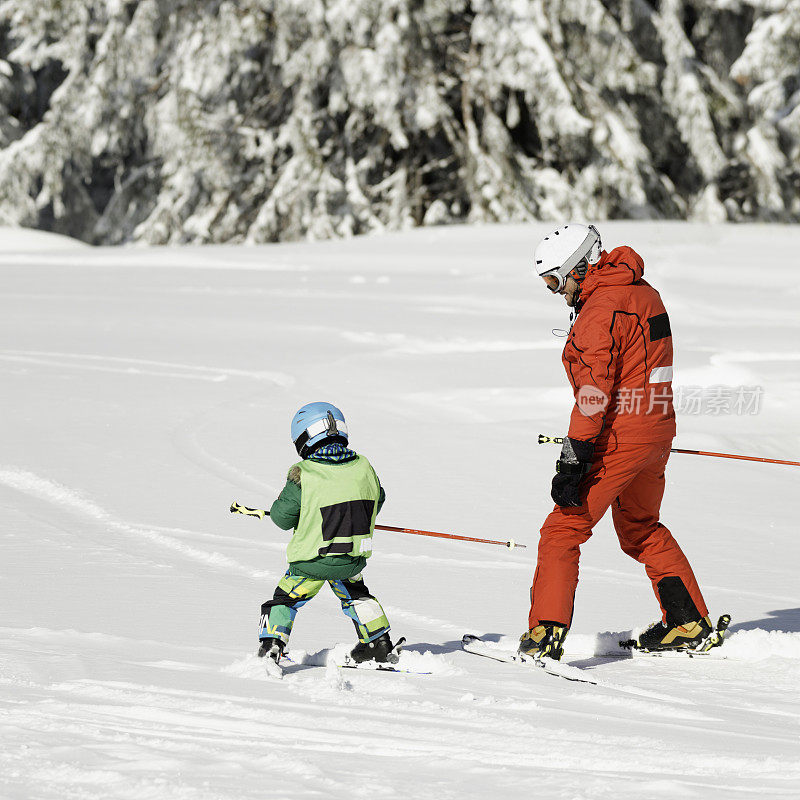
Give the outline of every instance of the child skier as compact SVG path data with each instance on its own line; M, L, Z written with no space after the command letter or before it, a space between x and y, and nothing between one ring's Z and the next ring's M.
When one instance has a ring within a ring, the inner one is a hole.
M273 599L262 604L258 655L278 662L287 644L297 611L317 594L326 581L341 601L342 610L353 622L360 641L349 655L357 663L370 660L395 663L399 660L389 636L390 625L380 604L364 584L361 573L372 550L372 538L376 517L385 499L385 493L369 461L348 447L348 433L343 413L330 403L316 402L302 406L291 422L291 436L302 461L291 467L285 487L270 509L270 519L283 530L295 529L287 549L288 569L275 590Z

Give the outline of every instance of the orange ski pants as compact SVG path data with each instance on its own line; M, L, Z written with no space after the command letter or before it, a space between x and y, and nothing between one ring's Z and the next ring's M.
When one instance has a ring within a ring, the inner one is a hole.
M583 506L574 508L555 507L541 528L537 565L531 589L530 629L543 620L570 626L579 571L580 546L590 538L593 529L611 505L614 526L622 549L626 554L643 564L660 604L657 582L668 576L676 576L681 579L700 613L706 617L708 611L688 560L667 528L659 522L660 506L665 486L665 469L670 453L671 441L653 444L612 442L598 448L592 468L582 482L582 488L586 493Z

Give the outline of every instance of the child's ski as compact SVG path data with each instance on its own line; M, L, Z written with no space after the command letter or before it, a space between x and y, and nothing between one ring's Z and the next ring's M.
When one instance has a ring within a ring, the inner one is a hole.
M428 675L433 674L429 671L423 671L405 668L397 665L385 664L380 664L374 662L348 663L334 663L338 669L350 669L377 672L387 672L420 675ZM284 654L280 660L285 664L295 666L318 667L326 667L328 664L305 664L295 661L289 656ZM275 669L280 671L280 675L276 674L274 670L268 664L267 671L271 677L283 677L284 671L282 667L278 665L274 665Z
M409 674L426 675L433 674L429 671L416 670L404 667L399 664L402 647L406 640L402 636L396 643L389 656L390 660L386 662L367 661L355 662L348 654L344 658L343 663L333 663L338 669L357 669L375 672L389 672ZM318 664L294 661L288 653L282 653L281 662L299 666L327 666L328 661ZM281 672L281 678L284 672L279 665L275 665ZM268 664L268 672L272 674L271 670Z
M405 668L398 666L403 645L406 641L405 637L400 637L389 654L386 662L377 662L373 661L355 662L349 655L345 656L344 663L336 665L340 668L355 669L388 672L397 672L411 674L432 674L429 672L424 672Z
M381 664L374 662L362 662L358 664L353 663L347 664L337 664L336 666L341 669L353 669L377 672L389 672L410 674L423 675L429 675L433 673L426 671L421 671L404 668L395 665Z
M380 667L381 666L388 670L390 666L399 663L402 647L406 640L405 637L400 637L390 651L386 655L386 660L382 662L378 662ZM344 658L344 663L337 666L352 668L356 668L361 664L374 664L374 661L356 661L351 654L346 654Z

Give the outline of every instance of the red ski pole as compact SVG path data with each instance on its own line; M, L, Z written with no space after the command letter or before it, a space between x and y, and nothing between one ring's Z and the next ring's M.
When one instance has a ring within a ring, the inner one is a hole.
M375 525L376 529L392 532L396 532L466 541L499 545L511 548L526 548L526 545L517 543L513 540L504 541L469 537L451 534L389 526L379 525ZM263 518L269 516L269 512L263 509L251 508L241 505L234 501L230 507L230 512Z
M469 537L430 531L403 528L376 524L374 528L386 531L395 532L459 540L500 545L510 548L518 547L527 548L525 544L516 543L513 539L505 541Z
M671 448L670 452L676 453L735 459L768 463L780 464L796 466L800 466L800 462L794 461L742 455L712 452L677 448ZM539 434L538 441L539 444L548 443L563 444L563 437L550 437Z

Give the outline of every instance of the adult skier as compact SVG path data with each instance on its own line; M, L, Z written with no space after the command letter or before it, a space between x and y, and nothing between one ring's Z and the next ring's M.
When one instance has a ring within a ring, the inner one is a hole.
M707 608L689 562L668 529L658 520L665 483L665 469L676 430L671 388L673 351L669 318L658 292L643 280L643 259L627 245L605 252L596 227L570 223L550 233L536 247L534 257L537 272L552 293L560 294L576 315L561 357L576 398L550 493L556 505L541 529L537 568L533 579L528 631L521 637L519 651L522 656L560 658L565 637L572 621L574 597L578 581L580 548L610 506L621 550L644 565L662 610L662 620L650 626L638 639L638 646L650 650L670 650L697 646L712 630Z
M297 612L328 583L340 601L343 612L353 621L360 641L350 653L353 661L397 662L389 635L390 625L380 604L367 588L361 574L372 551L372 538L376 517L385 499L385 493L369 461L348 447L348 431L343 413L329 402L315 402L302 406L291 422L291 438L302 460L290 468L286 484L270 510L270 519L283 530L295 529L287 549L288 568L275 590L273 598L261 606L258 655L278 662L287 644Z

